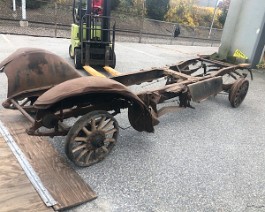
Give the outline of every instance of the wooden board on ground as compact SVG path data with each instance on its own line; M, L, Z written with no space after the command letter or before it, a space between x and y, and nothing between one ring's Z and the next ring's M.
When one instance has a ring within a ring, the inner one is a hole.
M46 137L29 136L25 131L30 125L30 122L18 111L8 110L0 111L0 119L8 129L13 138L16 142L27 158L27 159L38 175L44 185L57 203L54 207L55 210L59 210L64 209L78 205L96 198L96 194L94 192L70 166L58 153L48 141Z
M34 209L38 211L53 211L53 209L46 207L46 206L34 188L22 169L16 158L0 133L0 205L1 211L34 211Z

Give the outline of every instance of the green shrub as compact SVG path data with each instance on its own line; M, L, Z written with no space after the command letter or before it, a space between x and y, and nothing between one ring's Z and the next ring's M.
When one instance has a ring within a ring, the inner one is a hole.
M119 5L120 4L120 0L111 0L111 10L115 10Z
M228 11L230 3L231 0L223 0L220 5L221 13L218 18L219 23L223 26L224 26Z

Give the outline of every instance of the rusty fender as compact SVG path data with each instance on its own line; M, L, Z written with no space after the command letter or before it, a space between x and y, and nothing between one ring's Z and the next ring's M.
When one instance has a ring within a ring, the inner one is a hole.
M16 51L0 63L0 70L5 73L8 79L8 89L7 98L9 99L13 98L18 99L22 99L33 96L38 96L43 93L47 90L55 85L70 79L81 77L81 75L69 64L62 58L48 51L42 49L32 48L21 48Z
M47 114L51 112L54 113L68 109L68 112L64 114L62 118L75 116L85 114L89 111L95 108L108 111L118 111L122 108L128 108L128 118L133 128L138 131L142 131L153 132L154 130L152 122L152 115L147 107L141 99L130 91L127 87L120 83L111 79L98 77L88 76L90 77L82 77L66 81L53 87L40 96L34 103L34 107L38 110L38 114L36 118L38 120L42 119Z

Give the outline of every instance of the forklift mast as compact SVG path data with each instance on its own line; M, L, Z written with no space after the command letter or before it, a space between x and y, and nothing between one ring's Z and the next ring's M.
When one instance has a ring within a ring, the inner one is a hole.
M109 32L110 26L110 10L111 6L110 4L110 0L87 0L86 18L87 34L89 39L90 37L93 41L93 30L97 31L101 30L102 34L102 36L100 40L103 42L110 42L110 30ZM96 24L99 24L96 22L100 22L101 26L100 25L101 29L96 29ZM97 32L94 34L98 34Z
M86 65L91 65L108 66L115 67L116 63L116 58L114 50L115 34L115 21L111 27L111 22L110 14L111 6L111 0L74 0L73 7L73 17L74 23L71 28L71 44L69 48L69 54L71 58L74 58L75 67L79 69Z

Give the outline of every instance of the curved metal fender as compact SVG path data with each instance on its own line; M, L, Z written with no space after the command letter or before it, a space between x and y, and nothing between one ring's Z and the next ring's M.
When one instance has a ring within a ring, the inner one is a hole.
M19 98L23 95L23 98L30 96L32 92L40 91L44 92L48 89L55 85L70 79L81 77L81 75L69 64L62 58L46 50L35 48L21 48L16 51L0 63L0 70L6 74L8 79L8 91L7 98Z
M123 97L131 103L131 106L129 106L128 111L129 120L133 128L138 131L142 131L153 132L154 130L152 122L152 116L148 108L139 97L132 93L127 87L120 83L116 81L111 79L98 77L83 77L66 81L53 87L44 93L35 101L34 106L36 109L43 110L50 108L54 105L66 99L70 99L71 97L75 97L80 96L80 98L84 98L83 96L87 94L107 94L111 95L114 94L118 94ZM108 102L104 103L108 105Z

